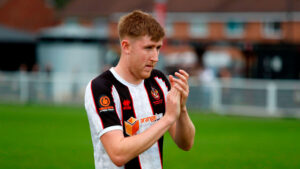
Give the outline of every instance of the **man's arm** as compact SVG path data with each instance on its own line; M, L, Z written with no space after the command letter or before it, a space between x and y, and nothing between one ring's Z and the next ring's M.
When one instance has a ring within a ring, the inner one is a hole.
M183 150L187 151L191 149L194 143L195 129L195 128L191 120L190 119L187 111L186 108L183 111L182 109L179 119L170 127L169 132L176 145Z
M172 86L176 87L181 93L181 101L180 115L177 121L170 127L169 132L172 138L177 145L177 146L186 151L190 150L194 144L195 128L188 114L186 103L189 93L189 87L188 82L189 74L182 70L178 70L180 71L175 73L175 76L179 77L177 79L172 76L169 76L170 81Z
M102 135L100 139L105 149L113 163L118 166L122 166L126 164L126 163L140 154L151 147L174 123L178 119L180 112L180 92L175 88L171 89L167 96L166 107L166 112L164 116L160 120L145 131L139 134L132 136L128 137L124 137L122 130L117 130L111 131Z

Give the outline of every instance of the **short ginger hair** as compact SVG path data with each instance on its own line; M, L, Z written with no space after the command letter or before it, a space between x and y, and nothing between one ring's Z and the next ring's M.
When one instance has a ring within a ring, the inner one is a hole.
M151 40L156 42L162 39L165 35L164 29L162 27L157 21L155 18L154 18L149 14L139 10L136 10L126 15L121 17L118 24L118 30L120 41L122 41L124 37L136 38L147 35L147 36L151 37Z

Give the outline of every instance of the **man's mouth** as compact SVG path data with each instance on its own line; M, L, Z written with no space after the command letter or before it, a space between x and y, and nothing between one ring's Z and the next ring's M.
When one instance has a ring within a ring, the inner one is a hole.
M151 68L155 67L153 66L155 65L146 65L146 67Z
M154 67L153 65L146 65L145 67L145 71L152 71Z

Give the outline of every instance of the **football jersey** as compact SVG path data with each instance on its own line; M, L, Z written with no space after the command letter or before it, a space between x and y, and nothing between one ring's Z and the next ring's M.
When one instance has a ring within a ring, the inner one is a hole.
M119 76L115 70L111 68L94 79L89 82L86 89L85 98L85 107L87 112L93 144L94 151L95 169L117 169L121 168L130 169L158 169L162 168L163 160L163 136L147 150L121 167L117 167L110 159L101 142L100 137L107 132L114 130L122 130L125 137L129 137L143 132L162 118L165 112L165 105L167 93L171 85L163 73L157 70L153 70L150 77L143 80L140 84L136 85L129 83Z

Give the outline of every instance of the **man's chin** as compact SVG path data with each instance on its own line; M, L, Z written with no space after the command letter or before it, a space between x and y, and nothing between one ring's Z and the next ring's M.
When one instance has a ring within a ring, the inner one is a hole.
M141 74L143 79L146 79L150 77L151 75L152 70L150 71L144 72Z

